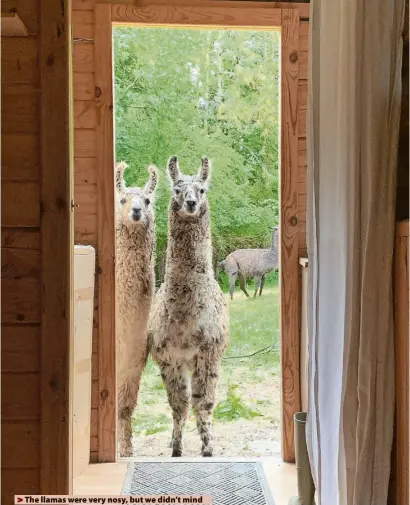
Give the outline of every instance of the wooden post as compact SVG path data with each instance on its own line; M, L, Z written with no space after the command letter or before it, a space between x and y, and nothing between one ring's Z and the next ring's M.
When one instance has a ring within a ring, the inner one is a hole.
M281 155L280 178L280 231L281 235L280 252L281 334L282 410L282 456L285 462L293 462L295 458L293 417L300 408L299 326L300 314L298 269L298 113L299 45L299 15L296 9L282 9L281 56Z
M72 414L70 392L72 315L73 221L71 208L73 168L70 141L70 60L71 56L70 1L41 0L40 12L41 16L40 62L41 80L41 227L42 260L41 377L41 459L40 492L53 495L71 494L72 480L72 449L71 432Z
M114 172L114 140L112 35L111 5L96 4L95 11L95 91L97 109L97 145L98 227L98 261L97 273L99 277L99 339L98 343L99 359L99 391L98 462L114 462L116 458L116 423L117 413L116 390L116 345L115 322L115 217Z

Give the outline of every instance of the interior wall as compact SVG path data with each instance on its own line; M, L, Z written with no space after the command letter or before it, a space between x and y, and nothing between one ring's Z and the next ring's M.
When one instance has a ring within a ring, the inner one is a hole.
M97 193L96 161L97 151L96 126L98 121L96 99L99 91L95 87L94 32L94 10L95 0L73 0L73 9L72 16L74 43L73 50L74 92L74 116L75 138L74 142L75 190L75 199L78 206L75 216L75 242L79 244L91 244L97 249L96 293L98 293L98 255L97 214L98 210ZM298 96L299 132L298 175L299 179L298 208L299 256L306 255L306 129L307 83L308 20L301 19L299 55L300 73ZM104 402L104 392L100 390L98 379L99 373L98 340L99 336L98 319L98 299L96 294L94 317L93 350L92 410L91 419L91 461L98 461L98 440L99 402ZM206 0L174 0L173 3L186 4L206 4ZM159 4L168 2L151 0L151 2L138 2L139 5L154 3ZM132 2L104 1L98 3L134 3Z
M2 503L13 503L11 495L21 492L37 494L40 484L40 399L41 291L40 183L40 76L38 60L40 46L39 27L39 2L35 0L2 0L2 12L17 9L26 23L30 36L23 38L2 38L1 64L2 70L1 123L2 161L1 202L2 224L1 251L2 301L1 305L2 331L2 368L1 372L2 441L1 468L2 476Z
M2 451L1 456L1 504L14 504L14 494L66 494L69 490L69 401L68 397L70 326L70 245L71 241L69 119L69 73L68 0L3 0L2 12L17 12L28 29L28 37L2 37L1 65L2 69L1 123L2 145L1 200L1 323L2 327L1 370Z

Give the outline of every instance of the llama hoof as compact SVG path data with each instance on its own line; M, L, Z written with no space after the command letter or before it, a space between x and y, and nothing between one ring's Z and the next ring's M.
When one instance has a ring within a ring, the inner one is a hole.
M178 450L174 449L172 452L172 457L182 457L182 450L176 449Z
M206 449L208 450L204 450L202 454L203 457L211 457L213 456L213 452L212 449Z
M131 448L126 448L128 449L124 449L120 450L120 457L133 457L133 449Z

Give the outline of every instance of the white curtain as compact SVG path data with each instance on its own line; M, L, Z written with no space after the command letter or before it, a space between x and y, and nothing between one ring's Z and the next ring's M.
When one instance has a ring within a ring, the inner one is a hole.
M402 27L404 16L404 0L311 0L311 20L309 68L308 147L309 348L309 407L307 432L309 453L320 505L386 505L390 470L390 458L393 430L394 394L394 371L392 309L392 258L394 241L395 183L401 92Z

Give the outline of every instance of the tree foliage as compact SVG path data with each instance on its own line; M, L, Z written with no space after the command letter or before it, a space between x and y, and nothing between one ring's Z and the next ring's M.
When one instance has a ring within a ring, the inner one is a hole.
M143 185L147 177L146 167L151 163L156 164L161 172L161 179L156 202L158 258L163 256L167 238L167 210L169 199L169 184L165 169L168 156L178 154L182 171L192 174L198 170L201 156L205 154L213 161L212 187L209 196L212 213L212 231L215 256L218 260L237 247L260 247L270 243L271 227L278 224L279 103L279 34L275 32L146 28L141 29L118 27L114 29L116 144L116 159L126 161L131 168L125 174L127 184Z

